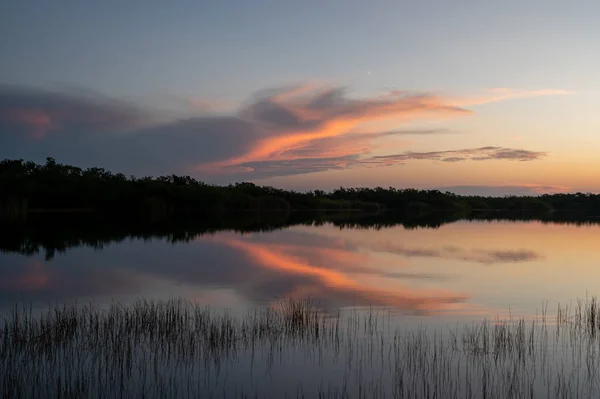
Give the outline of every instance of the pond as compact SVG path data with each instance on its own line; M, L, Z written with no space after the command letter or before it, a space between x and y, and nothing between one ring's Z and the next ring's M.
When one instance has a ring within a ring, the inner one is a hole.
M592 396L600 391L599 346L589 314L596 311L592 296L600 292L600 226L593 223L552 223L537 221L460 220L435 227L408 228L403 224L350 226L331 223L305 223L282 228L231 230L209 229L206 233L174 234L98 234L96 239L93 231L79 237L54 237L49 226L43 234L23 235L6 245L0 257L0 308L14 327L15 303L32 323L50 308L70 304L59 321L58 312L45 314L48 324L72 325L71 336L43 343L32 340L36 327L22 337L23 345L4 332L3 397L12 397L16 386L23 394L37 396L47 388L74 395L106 392L106 396L239 397L451 397ZM171 336L157 326L133 327L131 320L142 320L149 314L176 328ZM41 376L34 385L15 366L26 359L28 374ZM93 316L113 322L101 328L88 322ZM560 333L559 304L562 310L569 332ZM93 344L88 337L94 329L99 337Z

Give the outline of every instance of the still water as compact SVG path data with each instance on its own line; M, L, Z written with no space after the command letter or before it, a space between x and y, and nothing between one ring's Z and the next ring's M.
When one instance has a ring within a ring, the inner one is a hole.
M596 397L600 392L600 334L584 319L575 307L567 312L565 327L556 322L557 305L577 304L576 299L600 294L600 226L596 224L545 223L538 221L458 221L433 228L380 227L344 228L328 223L307 223L274 230L241 233L230 230L160 236L120 235L116 238L95 240L93 232L84 238L55 238L46 230L43 241L27 236L5 245L0 256L0 307L6 315L15 303L31 304L34 314L54 303L95 304L107 310L112 302L133 303L141 298L151 300L181 298L199 306L193 310L172 303L162 310L143 305L131 313L113 307L103 324L91 325L94 313L86 311L61 323L56 344L29 325L16 334L4 332L0 348L6 361L1 363L0 394L6 397L37 396L118 397ZM275 309L283 298L311 299L320 311L307 327L297 328L298 319L287 311L258 314L250 309ZM141 321L155 314L166 323L156 329ZM74 326L66 339L63 335L67 324ZM173 315L186 314L181 323ZM202 313L207 305L213 313Z
M526 316L546 304L551 309L579 298L600 293L600 226L506 221L459 221L436 228L407 229L401 226L382 228L341 229L330 224L294 226L269 232L238 233L227 231L192 236L187 242L173 242L167 238L127 239L94 247L75 244L61 253L47 254L43 247L34 247L39 252L27 256L13 252L0 253L0 306L5 308L19 301L38 305L66 301L91 301L105 303L115 300L127 301L138 297L153 298L183 297L201 304L232 309L266 304L278 298L313 298L329 309L360 307L381 307L422 319L443 317L473 320L511 313Z

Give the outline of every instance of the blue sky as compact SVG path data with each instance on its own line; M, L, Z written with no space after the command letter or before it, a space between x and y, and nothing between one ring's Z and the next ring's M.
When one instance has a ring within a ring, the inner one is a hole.
M187 2L123 1L3 1L0 10L0 158L22 157L37 160L52 156L63 162L93 162L135 173L188 173L217 184L241 179L295 188L374 184L425 187L468 186L497 186L528 191L567 190L599 191L594 181L600 170L592 149L599 145L600 120L594 115L600 96L600 53L593 50L600 41L600 3L593 1L498 1L423 1L191 1ZM281 125L281 114L256 116L257 105L268 103L304 122L298 126ZM421 111L435 101L436 110L425 115L405 112L406 101L414 105L414 96L428 96L427 104L419 103ZM336 99L314 115L311 103L329 90ZM132 164L129 151L112 151L124 135L139 158ZM216 163L210 148L228 146L236 149ZM397 162L372 169L373 157L394 156ZM376 134L397 129L414 133L384 136ZM498 147L494 155L474 153L484 147ZM449 151L468 153L469 157L438 156ZM469 112L448 114L443 107L456 107ZM531 151L525 158L514 157L516 150ZM365 118L359 117L367 103L370 110ZM97 115L113 122L99 125ZM289 94L283 101L273 92ZM344 126L330 130L341 118ZM393 103L394 111L379 112ZM88 107L81 117L81 102ZM299 94L290 88L306 88ZM393 101L384 96L397 93ZM271 153L256 149L267 146Z

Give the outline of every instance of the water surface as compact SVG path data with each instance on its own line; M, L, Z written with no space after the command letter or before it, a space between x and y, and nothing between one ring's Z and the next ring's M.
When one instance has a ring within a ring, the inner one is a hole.
M554 309L558 303L567 303L579 297L600 292L600 253L598 225L553 224L536 221L459 221L434 228L406 228L401 225L379 228L340 228L331 224L293 226L272 231L243 233L223 231L191 235L180 241L171 236L138 238L132 237L90 245L90 240L63 242L64 252L52 250L47 243L20 242L17 250L0 253L0 306L5 309L18 301L42 305L59 302L86 301L108 303L114 300L128 301L138 297L153 298L183 297L195 302L221 308L238 309L267 304L278 298L314 298L329 310L353 308L380 307L407 316L407 320L476 320L509 314L529 316L544 306Z

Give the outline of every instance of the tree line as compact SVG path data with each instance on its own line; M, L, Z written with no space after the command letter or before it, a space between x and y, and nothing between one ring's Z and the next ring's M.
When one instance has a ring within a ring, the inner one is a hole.
M161 219L172 214L206 213L218 214L249 211L288 213L293 210L359 210L365 212L378 212L384 210L393 210L404 215L420 216L442 214L466 217L480 211L526 212L542 214L554 211L571 211L593 213L600 209L600 195L587 193L558 194L535 196L510 196L500 197L462 196L437 190L425 190L389 188L346 188L342 187L329 191L315 190L302 192L258 185L248 182L219 186L199 181L189 176L172 175L156 177L127 176L98 167L84 169L59 163L54 158L48 158L44 164L20 160L5 160L0 163L0 215L19 215L38 211L90 211L143 216L152 219Z

